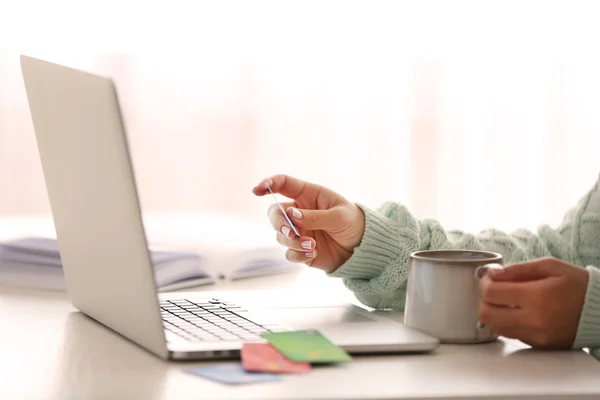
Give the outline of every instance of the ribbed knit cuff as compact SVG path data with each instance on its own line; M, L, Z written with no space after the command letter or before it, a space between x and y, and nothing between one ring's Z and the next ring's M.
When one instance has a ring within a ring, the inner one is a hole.
M589 274L589 278L584 305L580 318L576 338L572 347L577 349L586 348L591 348L600 346L600 269L588 265L587 270Z
M365 231L362 239L359 245L355 248L352 256L343 264L333 272L328 274L328 276L355 279L371 279L380 275L384 269L397 259L400 252L400 245L398 224L382 215L359 204L357 204L362 210L365 216Z

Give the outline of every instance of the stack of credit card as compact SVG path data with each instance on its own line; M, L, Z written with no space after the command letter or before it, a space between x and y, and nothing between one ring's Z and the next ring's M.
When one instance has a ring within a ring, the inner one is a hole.
M241 352L241 364L221 364L189 369L185 371L192 374L226 384L242 384L247 383L277 381L281 380L281 374L308 373L311 369L311 364L326 364L346 362L352 359L350 355L330 341L317 330L304 330L288 332L268 332L261 335L269 343L244 343Z

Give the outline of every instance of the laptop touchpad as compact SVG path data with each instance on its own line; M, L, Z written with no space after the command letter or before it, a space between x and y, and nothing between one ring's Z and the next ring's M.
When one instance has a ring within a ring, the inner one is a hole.
M327 306L323 307L307 307L275 309L269 309L269 314L273 313L280 318L291 322L295 325L305 325L303 324L314 325L348 323L353 323L376 322L376 320L350 310L342 306Z

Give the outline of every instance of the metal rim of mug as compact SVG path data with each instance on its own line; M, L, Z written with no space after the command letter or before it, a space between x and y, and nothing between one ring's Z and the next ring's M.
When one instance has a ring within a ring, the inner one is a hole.
M451 250L423 250L414 252L410 254L411 259L435 262L441 262L451 264L466 264L470 265L475 264L485 264L498 262L502 262L502 255L498 253L488 251L453 249ZM444 258L444 255L451 255L456 257L456 255L465 254L473 254L482 255L488 257L476 258Z

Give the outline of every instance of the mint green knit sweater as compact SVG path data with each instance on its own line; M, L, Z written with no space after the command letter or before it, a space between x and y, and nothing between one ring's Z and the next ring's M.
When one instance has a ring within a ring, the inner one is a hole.
M365 215L365 231L361 242L349 259L329 276L342 277L345 284L365 305L378 309L404 310L409 256L412 251L435 249L459 249L486 250L501 253L506 265L543 257L554 257L585 268L589 271L589 280L584 307L580 319L574 348L590 348L594 354L600 358L600 268L600 224L600 178L576 206L567 212L561 224L556 229L543 224L535 233L525 230L518 230L510 234L498 230L490 229L475 235L459 231L446 231L436 220L415 218L407 208L397 203L388 202L376 211L360 205Z

